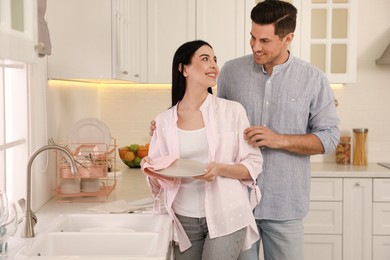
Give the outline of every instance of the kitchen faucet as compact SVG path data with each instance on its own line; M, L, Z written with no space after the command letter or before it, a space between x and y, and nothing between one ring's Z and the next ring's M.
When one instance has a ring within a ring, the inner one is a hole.
M32 164L36 156L42 152L46 150L54 149L58 150L62 152L69 158L71 165L71 171L73 175L76 175L78 172L74 159L71 154L68 150L58 145L50 145L52 144L41 147L33 153L29 160L27 168L27 192L25 220L25 225L22 231L22 238L29 238L34 237L34 227L37 222L37 218L31 208L31 198L32 194L31 189L31 172Z

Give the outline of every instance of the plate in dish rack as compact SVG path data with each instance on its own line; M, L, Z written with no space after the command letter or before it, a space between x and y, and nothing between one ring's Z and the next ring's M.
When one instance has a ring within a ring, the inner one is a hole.
M78 121L74 124L69 133L68 138L68 146L73 152L82 144L92 144L96 145L96 149L99 151L107 151L110 145L111 141L111 135L109 129L106 124L102 121L98 119L94 118L86 118Z

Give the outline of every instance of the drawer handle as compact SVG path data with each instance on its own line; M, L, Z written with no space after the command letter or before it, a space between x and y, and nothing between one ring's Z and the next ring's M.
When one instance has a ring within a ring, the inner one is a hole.
M360 182L356 182L355 185L355 186L360 187L361 186Z

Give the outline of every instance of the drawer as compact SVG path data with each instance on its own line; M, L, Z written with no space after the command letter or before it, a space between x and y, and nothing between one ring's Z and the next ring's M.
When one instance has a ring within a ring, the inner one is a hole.
M343 182L341 178L312 178L311 181L311 187L310 200L313 201L342 201L342 198Z
M304 259L329 260L342 260L342 235L304 235Z
M373 260L389 260L390 252L390 236L373 236Z
M342 202L310 202L310 209L308 215L305 217L303 222L304 226L304 234L342 234Z
M374 195L373 193L373 198L374 202L382 202L380 201L386 202L384 201L390 202L390 179L383 179L378 178L374 179L373 189Z
M373 203L373 234L376 235L390 235L390 203Z

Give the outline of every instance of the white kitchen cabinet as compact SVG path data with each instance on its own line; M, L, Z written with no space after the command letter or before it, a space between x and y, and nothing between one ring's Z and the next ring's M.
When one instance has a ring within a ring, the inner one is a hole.
M368 178L344 178L344 188L343 215L344 219L343 234L343 259L366 260L372 258L372 179Z
M147 31L147 1L143 0L112 0L113 16L112 22L113 22L112 30L113 42L112 51L114 56L113 63L113 77L121 80L125 80L135 82L147 82L147 61L145 57L147 57L147 50L146 46L147 42L147 36L145 32Z
M37 63L37 53L35 49L38 41L37 24L37 5L36 1L26 1L4 0L0 0L0 59L7 59L32 63Z
M253 1L246 1L236 0L227 2L222 0L207 2L203 0L87 0L81 1L73 0L48 0L47 18L51 35L53 48L52 53L48 60L48 78L67 79L116 79L147 83L171 83L172 60L175 51L183 42L199 39L209 42L213 47L217 56L220 69L227 60L244 55L249 42L245 38L246 29L245 24L249 16L246 4ZM223 6L223 12L214 13ZM171 16L173 8L175 13Z
M297 25L296 36L293 42L292 51L295 55L303 59L320 68L327 76L331 83L352 83L356 81L357 59L356 52L357 40L357 30L356 26L357 20L357 7L358 1L348 0L292 0L291 2L297 7L299 16Z
M52 54L48 58L48 77L52 79L111 79L113 66L111 28L112 9L110 0L48 0L46 13L52 45Z
M388 260L390 255L390 178L382 178L362 176L363 177L340 177L330 178L312 177L311 198L310 211L304 220L305 242L305 259L381 260Z
M245 24L247 15L245 1L239 0L229 1L217 0L213 1L199 0L163 0L148 0L148 83L171 83L171 66L174 53L177 48L185 42L196 39L200 39L208 42L212 46L217 57L219 67L221 68L226 61L245 55L245 47L250 43L245 41L245 37L246 29ZM173 5L175 9L175 15L166 15L172 13Z
M249 45L249 41L245 43L245 33L249 34L250 31L245 31L245 24L247 15L245 11L245 1L241 0L222 1L196 0L197 7L196 30L196 35L198 39L203 39L211 44L217 57L220 69L226 61L245 55L245 45Z
M148 83L170 83L172 75L172 62L174 53L180 45L187 41L193 40L196 38L195 15L195 0L147 0L147 15L148 19L147 24L147 66L148 64L147 72L148 76L147 79Z
M342 246L343 210L342 200L343 188L343 182L342 178L312 178L311 187L311 200L309 213L304 220L304 230L305 234L304 243L304 251L305 259L342 260Z
M373 260L388 260L390 255L390 180L386 179L376 178L373 184L373 247Z

